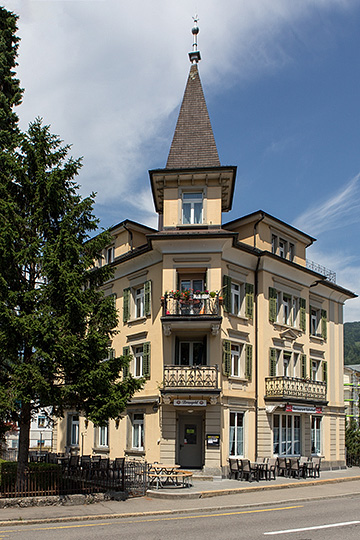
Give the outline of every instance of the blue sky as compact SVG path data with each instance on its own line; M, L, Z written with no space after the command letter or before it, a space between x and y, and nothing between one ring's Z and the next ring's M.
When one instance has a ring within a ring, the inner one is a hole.
M360 2L356 0L224 0L181 0L131 0L7 0L2 5L20 15L18 34L21 38L18 73L25 91L23 103L18 109L23 130L38 115L67 143L71 143L74 157L84 156L84 165L78 179L84 196L94 190L98 193L95 211L105 228L128 218L152 226L156 226L147 170L165 165L190 65L187 56L192 44L192 16L198 11L200 31L198 41L202 56L199 69L222 165L238 165L237 184L232 212L224 215L224 222L261 209L303 230L318 240L308 251L309 258L337 272L337 283L360 294L360 124L359 119L360 57ZM360 299L346 302L345 321L360 320Z

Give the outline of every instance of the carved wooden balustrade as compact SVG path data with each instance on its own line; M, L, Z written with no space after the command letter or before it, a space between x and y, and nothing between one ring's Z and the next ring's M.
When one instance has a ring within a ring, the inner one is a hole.
M285 400L292 399L296 399L304 401L308 401L327 402L326 395L327 386L325 382L316 381L298 378L295 378L280 376L274 377L266 377L265 382L266 387L265 394L265 399L281 399Z
M218 389L218 365L214 366L164 366L164 376L163 385L164 389L171 388L193 388L214 389Z

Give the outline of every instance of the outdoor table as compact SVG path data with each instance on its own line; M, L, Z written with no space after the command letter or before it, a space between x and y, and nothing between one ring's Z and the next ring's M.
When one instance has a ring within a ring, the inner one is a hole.
M180 469L180 465L174 464L170 464L154 463L149 465L149 473L148 473L150 485L155 484L157 489L160 487L164 487L168 485L179 486L179 480L183 486L188 485L190 480L192 476L192 473L188 471L177 471Z

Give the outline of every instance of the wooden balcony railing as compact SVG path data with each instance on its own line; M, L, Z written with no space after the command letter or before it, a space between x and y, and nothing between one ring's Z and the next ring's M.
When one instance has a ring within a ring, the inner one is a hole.
M208 389L218 389L218 365L215 366L164 366L164 378L163 385L164 389L175 388L185 388Z
M282 400L295 399L303 401L320 402L327 402L326 395L327 386L325 382L316 381L298 378L295 378L280 376L268 377L265 380L266 389L265 390L265 398Z
M193 316L197 317L202 316L220 316L220 300L218 296L213 297L209 296L196 296L188 298L189 299L177 298L169 295L165 295L162 299L163 312L163 316L177 316L182 317Z

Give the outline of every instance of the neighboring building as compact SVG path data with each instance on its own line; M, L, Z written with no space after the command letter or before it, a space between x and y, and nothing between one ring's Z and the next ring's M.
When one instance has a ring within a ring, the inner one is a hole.
M31 421L30 428L30 443L29 448L30 452L35 451L52 451L54 447L53 432L53 424L49 419L50 410L43 409L34 415ZM17 459L19 439L19 430L15 425L10 431L6 433L5 438L6 446L4 451L8 458L9 459Z
M345 409L346 419L350 419L353 418L359 425L360 417L360 401L360 364L354 365L344 365L344 395Z
M150 171L150 181L156 210L159 215L159 229L155 230L127 220L112 228L113 244L104 252L103 262L113 265L116 274L103 290L115 296L122 322L112 344L116 355L132 354L131 375L147 379L144 389L136 394L121 417L97 429L76 411L70 411L59 425L58 451L68 448L83 454L98 453L179 464L185 468L198 468L209 474L225 474L229 456L244 456L253 460L260 456L323 455L325 468L345 466L343 376L343 303L355 295L332 282L319 271L308 268L305 249L314 242L314 238L261 210L227 223L222 223L222 214L231 210L235 186L236 166L221 166L198 72L199 52L191 54L192 63L166 168Z

